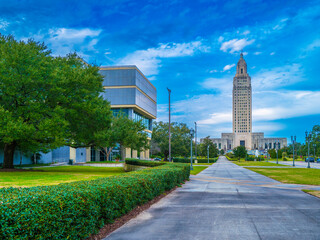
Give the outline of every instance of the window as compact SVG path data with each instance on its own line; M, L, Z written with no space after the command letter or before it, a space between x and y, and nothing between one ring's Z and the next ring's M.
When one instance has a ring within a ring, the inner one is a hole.
M152 120L147 118L147 117L144 116L139 113L138 114L135 110L134 113L133 119L136 121L140 121L141 120L144 125L146 129L151 130L152 130Z

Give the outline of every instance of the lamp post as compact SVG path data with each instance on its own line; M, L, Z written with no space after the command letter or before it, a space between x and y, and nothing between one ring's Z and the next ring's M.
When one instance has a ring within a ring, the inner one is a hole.
M310 164L309 151L309 145L311 137L311 133L309 131L309 134L307 130L305 133L306 137L306 141L308 144L308 159L307 157L308 161L308 165L307 168L310 168Z
M314 157L316 161L315 151L316 153L316 144L315 143L313 144L314 150Z
M191 127L190 131L191 145L190 154L191 156L190 157L191 163L190 170L193 170L193 163L192 154L193 156L192 149L192 142L194 134L194 131Z
M195 125L195 159L197 159L197 123L195 122L194 121Z
M279 140L276 140L275 144L276 146L276 150L277 162L276 162L278 165L278 148Z
M169 161L171 161L171 104L170 100L171 90L168 88L167 88L169 96Z
M294 149L296 140L296 136L291 136L291 140L293 145L293 166L295 166L295 160Z
M209 164L209 147L210 145L207 146L207 152L208 162Z

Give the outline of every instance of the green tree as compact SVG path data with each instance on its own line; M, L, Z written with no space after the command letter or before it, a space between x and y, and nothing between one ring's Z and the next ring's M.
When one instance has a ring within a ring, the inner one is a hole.
M222 148L219 153L221 154L219 155L224 155L224 150Z
M171 123L171 148L172 156L188 156L190 151L190 130L185 123L179 123L173 122L175 123ZM169 123L160 121L161 122L154 122L153 128L152 139L152 150L153 154L158 147L163 155L166 160L168 158L169 150L169 141L168 139L169 135L168 131L169 127Z
M247 153L247 151L245 147L243 146L239 146L235 148L234 147L233 152L234 156L240 160L240 158L245 158Z
M16 148L25 153L47 152L52 149L65 145L77 147L95 145L101 133L109 129L111 120L110 104L99 96L103 90L102 84L103 78L99 73L98 67L85 64L76 54L71 54L66 57L52 57L50 52L44 44L31 40L27 42L17 41L11 36L0 36L0 53L1 57L0 66L0 144L4 150L4 168L13 168L13 158Z
M210 140L210 136L206 136L208 137L204 138L201 144L199 144L199 150L200 156L207 156L207 149L209 145L209 156L210 158L217 157L219 153L219 152L215 144Z
M112 150L117 144L121 144L120 145L122 160L124 160L125 154L125 148L130 148L139 151L149 148L149 142L147 134L144 130L145 128L144 124L140 121L135 121L132 119L130 119L126 114L120 113L112 117L112 121L111 128L104 133L105 141L101 141L103 145L99 145L99 148L105 148L106 158L108 159L110 154ZM109 147L109 150L106 148Z

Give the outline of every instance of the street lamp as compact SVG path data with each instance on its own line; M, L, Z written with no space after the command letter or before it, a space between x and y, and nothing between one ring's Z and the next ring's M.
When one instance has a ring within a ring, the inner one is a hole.
M197 159L197 123L195 122L194 121L195 125L195 159Z
M278 164L278 150L279 144L279 140L277 139L275 143L276 147L276 151L277 161L276 163Z
M171 161L171 104L170 100L171 90L168 88L167 88L169 96L169 161Z
M310 168L310 164L309 151L309 145L311 137L311 133L309 131L309 134L307 130L305 133L306 137L306 141L308 144L308 164L307 168Z
M207 146L207 152L208 162L209 164L209 147L210 145Z
M191 150L190 148L191 154L190 152L191 158L190 156L191 163L190 170L193 170L193 163L192 154L193 156L192 149L192 142L194 135L194 131L191 127L190 131L191 145Z
M295 162L294 149L296 141L296 136L291 136L291 141L293 145L293 166L295 166Z
M316 158L315 154L316 150L316 144L315 143L313 144L314 150L314 158Z

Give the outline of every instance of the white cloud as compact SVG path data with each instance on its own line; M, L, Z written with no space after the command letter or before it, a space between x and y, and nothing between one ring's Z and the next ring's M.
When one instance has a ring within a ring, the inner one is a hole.
M91 38L99 36L102 30L94 30L87 28L81 29L60 28L56 29L50 29L49 32L50 35L53 40L59 41L63 40L64 41L68 41L83 42L85 38L89 37Z
M91 52L91 54L98 52L96 46L99 40L99 36L103 30L99 29L92 29L86 28L82 29L62 28L54 28L47 31L40 31L36 34L32 34L32 38L38 41L44 41L53 51L53 55L65 55L71 52L76 51L80 56L89 58L92 55L86 55L86 52ZM27 41L29 37L25 37L20 40Z
M276 54L274 53L276 52L271 52L270 54L271 56Z
M315 50L315 49L320 47L320 39L318 39L314 40L311 44L308 45L306 49L307 51L311 51Z
M223 72L229 70L235 66L235 64L229 64L231 65L227 65L223 68Z
M243 35L247 35L251 33L249 32L251 31L247 30L243 32Z
M210 70L209 73L215 73L219 71L215 69L214 70Z
M232 53L241 51L243 48L254 43L255 39L249 40L245 38L241 39L233 39L222 43L222 44L220 48L223 52L228 52Z
M192 56L198 52L209 52L209 47L203 44L204 43L200 40L187 43L167 43L163 44L163 43L159 44L157 48L149 48L145 50L138 50L128 55L122 59L118 61L118 64L132 65L136 65L141 69L144 74L149 75L154 75L158 74L159 68L161 65L161 59L164 58L183 57L188 56Z
M271 89L277 89L281 87L288 86L293 84L304 80L305 79L302 67L300 64L294 64L290 65L285 65L283 66L270 69L264 69L260 71L256 74L252 76L252 82L253 90L256 91Z
M7 21L3 19L0 19L0 29L5 30L6 30L7 26L8 27L10 23Z
M254 55L259 55L263 52L254 52Z

